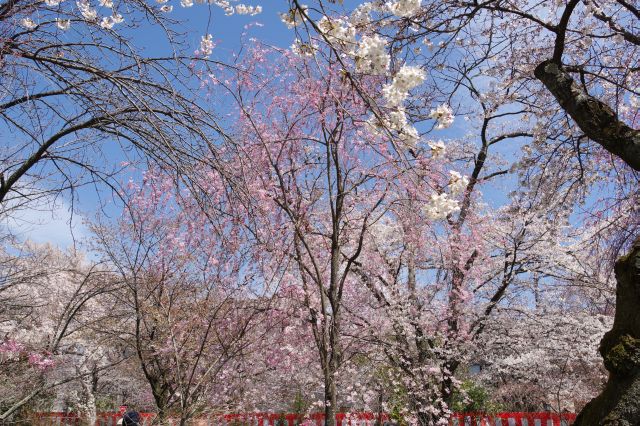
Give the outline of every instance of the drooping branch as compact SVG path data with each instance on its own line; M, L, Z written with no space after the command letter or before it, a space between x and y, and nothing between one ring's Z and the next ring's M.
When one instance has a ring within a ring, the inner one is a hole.
M558 101L561 107L567 112L580 128L589 138L598 143L609 152L619 157L635 170L640 171L640 130L633 129L620 120L612 109L603 102L590 95L577 85L569 74L558 63L551 61L545 61L536 67L535 75L553 95Z

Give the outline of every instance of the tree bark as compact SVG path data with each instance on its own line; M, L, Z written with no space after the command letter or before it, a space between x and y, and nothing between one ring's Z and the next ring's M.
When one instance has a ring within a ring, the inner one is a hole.
M640 425L640 237L635 242L629 254L620 258L615 264L615 272L617 281L616 298L616 310L613 327L602 339L599 350L604 360L604 364L610 376L602 393L588 403L579 415L573 426L625 426Z
M619 157L635 170L640 171L640 130L633 129L618 119L616 113L607 105L589 94L575 83L572 77L559 64L551 60L540 63L535 70L535 75L555 97L561 106L577 124L587 137L598 143L609 152Z
M84 361L78 369L80 380L81 389L78 409L81 419L80 424L83 426L95 426L97 418L95 396L93 383L94 381L94 375L91 370L90 366L87 365L87 361Z
M325 377L325 416L326 426L336 426L337 400L337 391L334 374L336 372L332 371L327 375Z
M157 382L151 383L152 396L153 395L156 404L157 410L157 414L156 419L154 424L163 425L169 424L168 413L168 399L166 390L162 388L162 385Z

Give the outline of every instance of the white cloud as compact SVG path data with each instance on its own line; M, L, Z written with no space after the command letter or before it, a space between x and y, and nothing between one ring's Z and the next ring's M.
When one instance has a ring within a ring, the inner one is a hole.
M64 249L70 247L84 239L90 234L83 222L85 218L81 215L71 213L70 205L64 201L48 199L42 200L35 206L29 209L23 209L15 211L10 211L9 215L1 220L2 226L10 233L22 241L29 240L39 243L49 243Z

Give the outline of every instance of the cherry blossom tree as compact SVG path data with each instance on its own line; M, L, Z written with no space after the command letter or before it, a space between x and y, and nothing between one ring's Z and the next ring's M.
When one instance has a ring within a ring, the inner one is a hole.
M121 291L115 293L120 321L115 324L124 345L136 356L155 400L160 423L167 421L171 412L177 412L182 425L206 409L238 409L237 393L241 383L259 371L260 363L253 367L244 360L254 351L259 351L260 334L270 331L262 312L268 311L269 299L254 283L259 265L251 265L252 255L243 242L243 233L221 213L217 216L204 213L198 201L164 172L149 170L141 186L132 185L130 196L131 213L124 216L116 227L95 225L100 250L119 276ZM224 182L212 172L207 183L209 202L225 193Z
M496 215L516 225L506 239L479 246L480 250L461 251L461 242L469 248L468 236L475 234L467 218L470 202L464 201L458 218L451 221L453 232L449 281L451 314L448 326L455 333L465 321L457 315L472 277L482 283L473 293L480 296L496 281L495 293L488 293L483 315L471 322L474 337L484 330L486 318L505 297L518 275L539 284L540 276L584 286L577 292L585 296L594 280L611 302L611 268L599 268L580 253L597 253L610 260L627 247L637 232L637 175L633 170L637 135L632 126L637 123L636 60L633 27L635 6L624 3L560 2L536 5L495 2L484 3L399 1L395 2L369 2L347 10L322 1L306 7L295 0L282 20L295 30L299 38L294 48L322 57L321 43L329 43L343 66L344 74L383 127L392 132L398 128L392 117L405 116L414 122L430 119L434 131L452 125L454 113L477 125L482 145L473 162L467 187L471 202L491 149L508 140L518 141L524 152L504 168L490 172L489 176L516 174L526 192ZM497 258L501 250L506 256L502 271L485 277L473 269L477 255ZM416 91L397 90L411 65L428 72ZM361 83L370 74L383 75L392 81L382 88ZM582 210L578 220L569 212ZM624 165L601 147L623 159ZM408 149L413 156L419 146ZM573 119L579 128L570 126ZM620 54L610 55L612 48Z
M272 48L250 39L231 67L211 61L214 36L205 33L193 55L173 28L170 2L71 3L48 1L29 4L12 1L0 6L0 21L7 22L1 69L9 80L0 113L20 146L5 150L0 186L4 215L44 196L99 181L116 188L121 167L87 155L94 151L106 159L103 147L114 138L128 157L150 159L144 182L126 195L128 214L116 225L96 225L100 248L119 278L109 306L117 306L110 333L134 351L163 421L177 411L183 424L203 410L265 407L270 401L250 394L247 382L260 383L266 394L313 400L305 408L322 407L330 425L340 404L400 412L410 424L445 424L469 364L479 361L488 364L479 380L499 393L521 388L558 410L583 404L602 382L601 369L595 369L595 346L615 305L614 259L631 248L639 228L638 6L624 0L547 2L378 0L355 5L319 0L308 5L292 0L281 17L296 39L289 49ZM614 408L619 383L637 381L633 371L638 333L632 309L618 294L616 320L600 347L611 376L605 391L578 420L605 418ZM170 57L145 58L119 30L143 18L163 30L176 53ZM618 289L633 301L634 250L617 265ZM213 1L228 14L257 15L259 6ZM83 390L97 365L89 354L76 370ZM11 362L27 354L17 340L7 339L4 346ZM290 393L273 389L283 371L295 385ZM544 342L534 349L503 353L521 342ZM259 341L279 348L266 357ZM203 95L216 94L216 103L202 103ZM197 87L182 75L201 79ZM87 390L84 406L94 405ZM563 378L554 384L545 375Z
M338 400L338 377L348 363L350 340L359 333L346 308L353 305L346 297L353 294L357 280L354 272L360 260L370 227L384 216L393 197L393 180L399 166L390 154L388 141L380 137L363 103L342 75L338 63L329 61L321 67L321 74L305 57L264 47L256 42L238 63L238 71L231 78L213 79L210 83L231 93L238 104L238 125L234 139L242 142L238 147L235 174L246 182L244 187L259 204L254 213L260 223L256 240L276 265L297 283L318 355L324 382L323 406L329 425L334 423ZM414 135L398 128L403 142L412 144ZM369 84L380 84L374 77Z
M473 378L485 384L493 390L492 395L506 410L519 411L538 411L550 409L556 412L575 412L583 407L604 383L605 377L598 354L593 350L610 324L610 316L590 315L583 312L572 312L556 313L543 307L544 311L523 310L519 317L506 310L504 316L487 325L486 337L480 341L475 355L480 371ZM513 326L512 321L518 321L518 327Z
M16 305L3 320L3 375L6 385L0 417L5 420L46 393L69 394L76 391L78 407L86 414L87 422L95 421L95 406L92 388L85 385L98 378L107 369L121 361L109 338L98 331L110 317L111 313L106 302L106 295L113 290L110 272L73 253L65 253L51 247L28 244L23 247L23 252L16 255L17 263L29 274L18 279L17 271L5 270L5 278L10 280L13 285L3 288L3 294Z

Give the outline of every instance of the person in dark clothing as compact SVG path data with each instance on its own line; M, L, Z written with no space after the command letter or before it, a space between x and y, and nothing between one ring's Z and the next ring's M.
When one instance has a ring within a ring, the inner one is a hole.
M141 422L139 413L135 411L129 411L123 415L122 424L124 426L141 426L142 424Z

